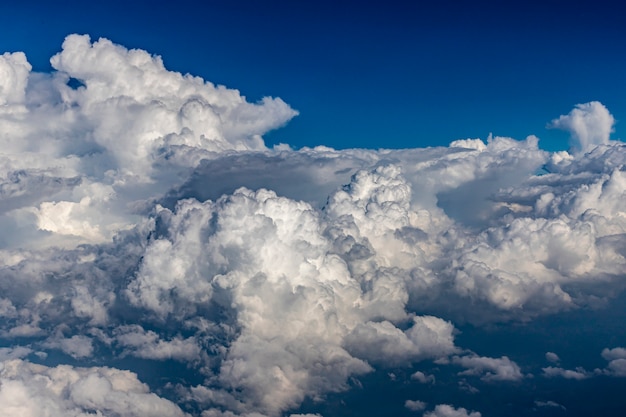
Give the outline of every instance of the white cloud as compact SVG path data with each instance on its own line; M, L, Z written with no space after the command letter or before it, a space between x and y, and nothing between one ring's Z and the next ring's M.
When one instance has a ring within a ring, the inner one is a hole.
M18 346L13 348L4 347L0 348L0 362L4 362L10 360L23 358L27 356L33 352L32 349L22 346Z
M608 143L610 134L613 130L614 118L603 104L597 101L591 102L577 105L568 115L563 115L551 122L548 127L563 129L570 132L572 140L572 145L579 151L587 152L597 145L604 145Z
M601 352L601 356L605 359L609 361L619 359L626 359L626 348L618 347L614 348L611 349L607 348L606 348Z
M592 375L589 372L578 366L575 370L570 370L558 367L552 367L548 367L542 368L544 376L550 378L557 377L561 377L567 379L571 379L580 380L588 378Z
M554 363L556 363L560 362L560 358L559 357L556 353L552 352L546 352L545 356L547 361Z
M464 379L460 379L462 380L458 381L458 385L460 389L467 392L471 394L477 394L481 391L479 389L469 383Z
M21 52L11 53L7 52L0 56L0 106L5 105L19 104L23 103L25 96L25 91L29 72L31 71L32 67L27 61L25 54Z
M496 381L518 381L524 378L518 365L505 356L498 358L482 357L475 355L470 355L466 356L454 356L451 360L452 363L468 369L459 373L459 375L464 375L481 376L482 380L491 382Z
M610 375L621 377L626 377L626 359L620 358L622 359L617 359L611 360L607 366L607 369Z
M610 349L606 348L601 352L602 357L609 362L604 372L613 376L622 377L626 377L626 348L618 347Z
M422 411L426 408L427 404L425 402L417 400L406 400L404 406L405 404L405 408L409 409L411 411Z
M172 359L185 362L190 362L199 361L202 356L200 347L197 340L193 337L183 338L179 336L175 337L170 340L162 340L156 332L152 331L147 331L138 325L127 325L118 327L115 332L115 342L124 349L124 354L128 354L140 358L160 360Z
M481 413L476 411L469 412L464 408L460 407L456 408L450 405L445 404L441 404L436 406L434 410L429 412L424 413L424 417L481 417Z
M134 373L110 368L74 368L65 364L50 368L16 359L0 363L0 414L16 416L43 416L54 417L98 415L122 415L126 417L140 417L155 416L182 417L187 415L175 404L150 392L147 386L139 381Z
M88 337L77 335L75 335L68 338L61 338L50 345L53 346L57 343L59 348L64 352L75 358L81 358L90 357L93 353L93 347L91 339Z
M435 383L435 376L433 375L426 374L420 371L417 371L411 375L411 380L416 380L421 383L425 384L426 383Z

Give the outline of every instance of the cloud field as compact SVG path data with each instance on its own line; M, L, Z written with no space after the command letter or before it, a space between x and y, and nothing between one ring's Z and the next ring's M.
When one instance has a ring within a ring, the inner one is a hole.
M277 97L251 103L238 91L166 70L160 57L87 36L69 35L52 61L53 73L35 73L22 52L0 54L0 345L0 416L280 416L298 412L303 403L323 403L328 396L359 390L359 378L390 369L405 369L417 391L397 404L404 412L428 416L481 416L481 412L455 404L424 402L419 390L439 383L434 374L415 370L419 363L445 369L461 384L520 384L529 379L620 378L626 376L626 348L608 343L594 354L604 362L597 369L567 368L556 352L544 352L546 360L538 369L511 359L505 351L494 356L458 343L459 326L525 326L547 316L608 306L623 290L626 282L626 146L610 138L615 119L601 102L584 103L548 124L571 132L571 151L542 151L537 137L456 140L449 147L394 150L266 147L262 135L287 123L299 113ZM535 408L560 410L561 405L542 397Z

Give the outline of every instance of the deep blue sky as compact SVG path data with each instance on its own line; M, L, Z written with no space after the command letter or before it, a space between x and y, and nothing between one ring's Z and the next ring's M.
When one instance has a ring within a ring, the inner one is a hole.
M588 2L584 5L566 1L518 2L387 1L381 2L307 2L242 0L193 2L184 0L165 5L144 1L46 2L34 1L0 5L0 52L23 50L36 70L49 70L48 58L59 50L64 37L70 33L88 33L94 40L102 36L130 48L140 48L161 56L169 69L200 76L210 81L238 89L253 102L266 95L281 97L301 113L289 125L266 136L267 143L286 142L295 147L322 145L337 147L417 147L449 144L452 140L470 137L486 138L489 133L522 139L529 134L538 134L545 149L567 149L567 134L544 128L551 119L570 111L575 104L595 100L603 102L618 120L614 139L623 137L620 119L626 118L626 27L623 13L609 2Z

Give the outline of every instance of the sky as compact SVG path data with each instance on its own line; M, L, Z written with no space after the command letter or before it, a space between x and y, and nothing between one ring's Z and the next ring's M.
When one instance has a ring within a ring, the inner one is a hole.
M115 1L91 2L87 8L82 2L14 2L2 6L0 49L4 51L25 51L36 70L49 70L49 60L68 33L90 34L94 40L101 36L131 48L140 48L162 56L168 69L199 76L237 90L254 102L265 96L279 96L301 113L284 128L270 133L266 139L270 144L284 142L296 147L325 145L340 149L353 147L392 148L443 146L456 139L486 138L489 133L522 139L531 134L540 136L543 149L567 149L567 135L545 128L552 117L566 112L575 104L599 100L619 116L626 112L622 98L626 92L623 47L626 37L622 14L611 1L585 4L558 1L524 2L479 1L475 2L329 2L253 1L249 0L163 3ZM622 136L619 123L615 126L617 138Z
M386 416L454 417L622 415L626 405L626 309L626 153L620 121L624 116L624 15L600 2L582 7L570 2L377 3L179 2L174 5L114 2L40 2L0 7L0 416L283 417Z

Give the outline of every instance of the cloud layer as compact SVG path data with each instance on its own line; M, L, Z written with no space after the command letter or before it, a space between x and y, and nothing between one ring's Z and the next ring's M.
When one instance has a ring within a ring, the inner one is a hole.
M475 378L485 383L517 383L527 376L521 365L501 353L493 358L457 345L458 324L521 323L555 313L603 305L622 292L626 262L626 147L609 139L614 119L600 102L584 103L551 124L571 131L581 153L541 151L534 135L520 141L503 137L457 140L446 148L390 150L266 147L261 136L298 114L277 97L250 104L238 91L166 70L160 57L85 36L69 35L52 61L52 74L33 73L24 53L0 55L0 224L4 231L0 244L0 398L6 414L67 415L235 415L278 416L296 409L307 400L322 401L325 395L346 391L361 377L380 369L407 368L426 362L448 367L459 377ZM168 370L158 386L146 386L131 370L118 369L128 358ZM623 348L602 351L608 364L602 375L625 376ZM440 403L425 416L481 416L478 412ZM583 379L588 373L547 366L543 376ZM413 380L436 385L433 374L415 371ZM406 399L407 411L425 410L425 401ZM555 364L560 357L550 351L546 357Z

